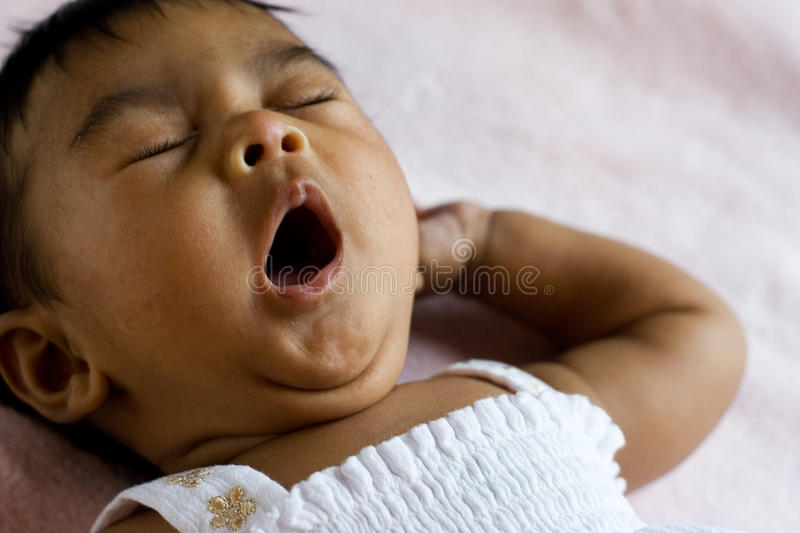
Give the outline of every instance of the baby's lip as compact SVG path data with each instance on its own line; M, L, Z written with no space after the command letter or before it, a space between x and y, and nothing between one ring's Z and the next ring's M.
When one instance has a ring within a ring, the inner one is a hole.
M268 218L261 275L262 283L260 293L276 294L285 299L302 302L312 302L319 299L331 290L336 275L342 262L342 238L327 201L321 189L312 181L306 180L292 183L278 191L275 198L276 204Z

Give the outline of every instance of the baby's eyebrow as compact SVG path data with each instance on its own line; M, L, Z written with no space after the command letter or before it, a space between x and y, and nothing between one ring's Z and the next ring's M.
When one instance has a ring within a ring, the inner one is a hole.
M175 103L175 98L170 96L166 88L162 86L142 87L131 87L106 96L95 103L71 143L69 148L74 148L84 143L108 124L117 118L124 112L134 109L155 109L162 108Z
M86 142L123 113L132 109L162 109L176 104L176 97L164 86L142 86L128 88L103 97L94 104L71 143L70 148L78 147ZM336 76L341 79L337 68L329 61L308 46L292 43L283 43L277 46L273 44L257 49L254 55L247 62L248 70L255 74L274 72L285 68L292 64L310 60L329 70Z
M279 70L288 66L293 63L305 61L310 61L315 62L329 70L336 76L341 79L340 73L336 66L329 60L313 49L305 45L285 42L278 45L273 44L256 50L249 63L250 68L259 73L268 72L274 70Z

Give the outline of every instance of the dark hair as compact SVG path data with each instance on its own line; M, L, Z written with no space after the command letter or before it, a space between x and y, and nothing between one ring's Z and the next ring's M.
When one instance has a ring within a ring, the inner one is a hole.
M86 37L91 31L119 40L109 24L112 17L134 11L145 10L164 15L161 5L165 0L72 0L61 7L50 16L29 29L21 31L19 40L6 60L0 74L0 175L0 314L38 302L48 305L61 299L53 273L47 267L40 249L36 247L21 210L27 182L27 164L15 158L11 148L12 136L16 125L25 123L27 102L32 84L47 60L53 57L59 66L63 66L65 48L70 42ZM90 444L102 437L86 423L77 423L74 428L60 428L74 443L83 448L91 448L95 453L110 449L107 443L97 446ZM294 12L293 9L267 4L253 0L178 0L199 5L205 2L214 1L232 4L248 4L259 8L270 14L277 12ZM5 404L25 414L33 414L34 410L17 398L0 378L0 405ZM115 450L109 457L125 456L121 450Z

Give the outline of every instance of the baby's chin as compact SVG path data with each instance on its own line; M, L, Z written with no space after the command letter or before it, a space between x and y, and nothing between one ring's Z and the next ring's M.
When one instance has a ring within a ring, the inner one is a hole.
M394 317L386 327L356 326L350 323L342 324L340 330L320 338L305 349L305 353L296 361L297 367L291 382L286 384L300 389L318 391L330 391L346 388L358 388L370 383L378 377L385 379L396 371L398 376L406 357L410 328L410 314L405 313Z
M362 411L379 402L395 387L404 365L408 342L408 335L388 335L385 342L381 343L380 349L369 354L348 358L334 358L308 366L301 371L302 376L295 383L300 386L283 388L282 399L284 425L280 426L281 431L292 430L312 424L346 417Z
M297 389L313 391L330 391L346 387L361 378L364 374L377 359L381 359L381 353L374 350L362 352L355 350L347 352L314 353L298 364L296 375L287 385Z

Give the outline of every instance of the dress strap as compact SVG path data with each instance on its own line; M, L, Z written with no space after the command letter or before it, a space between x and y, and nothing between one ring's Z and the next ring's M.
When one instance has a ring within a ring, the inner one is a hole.
M437 375L459 375L483 378L494 383L505 387L513 392L526 391L530 392L537 396L547 390L554 390L551 386L529 373L515 366L492 360L472 359L467 361L459 362L450 365Z
M270 519L266 515L274 512L275 502L286 497L288 493L283 487L260 472L244 465L218 465L188 471L158 479L132 487L118 494L97 518L90 532L95 533L134 514L140 505L156 510L168 523L181 532L211 533L222 529L236 531L242 529L248 523L264 523Z

